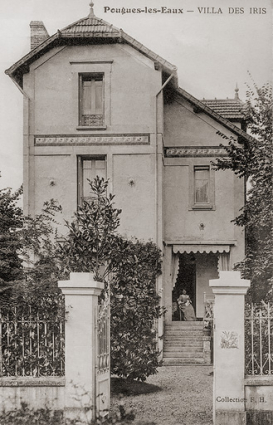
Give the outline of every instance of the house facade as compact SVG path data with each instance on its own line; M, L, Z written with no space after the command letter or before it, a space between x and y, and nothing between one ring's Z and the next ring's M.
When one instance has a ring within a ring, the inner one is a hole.
M49 36L42 22L31 22L31 51L6 71L24 95L24 213L32 215L39 212L45 200L56 198L63 207L62 219L70 220L77 207L89 194L87 178L92 179L97 175L109 179L109 191L114 194L117 207L122 209L120 232L128 237L154 241L163 251L163 273L156 284L166 310L165 323L170 324L180 319L176 308L176 301L183 288L190 295L197 319L202 319L204 311L204 293L210 297L209 279L217 278L219 270L229 270L244 257L244 231L231 223L244 203L244 182L229 171L214 171L211 161L226 154L220 144L228 143L230 136L240 143L250 139L245 130L241 111L242 103L237 99L230 101L199 101L179 87L176 67L151 51L127 34L95 16L91 5L90 15Z

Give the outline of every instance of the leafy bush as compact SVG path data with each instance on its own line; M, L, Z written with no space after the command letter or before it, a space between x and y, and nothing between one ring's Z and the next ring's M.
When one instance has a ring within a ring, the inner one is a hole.
M65 308L63 295L58 294L49 294L38 299L35 296L34 303L29 296L25 300L23 296L17 298L17 304L13 301L8 306L4 305L0 308L2 327L1 346L2 350L1 363L2 368L1 372L3 376L60 376L64 375L64 354Z
M163 314L163 310L160 306L160 298L156 292L156 278L161 271L161 264L160 251L152 242L128 241L120 238L118 242L119 248L112 257L113 268L114 272L110 283L111 317L111 369L112 373L130 380L137 379L143 381L150 375L156 373L156 369L160 364L158 358L159 354L157 346L156 320Z
M11 189L0 189L0 239L1 243L0 248L0 286L1 292L15 281L22 279L23 273L22 258L20 258L19 251L22 246L22 241L20 237L20 230L23 224L23 216L22 209L18 207L17 203L22 193L22 187L13 193L12 194Z
M58 257L66 276L71 272L93 271L97 279L105 280L110 288L111 312L111 372L129 379L138 379L143 381L151 374L156 373L156 369L159 365L155 321L164 311L160 308L159 297L156 293L156 278L161 271L161 252L152 242L142 242L135 239L130 241L118 235L119 217L121 210L114 208L114 196L107 194L108 182L98 177L89 184L92 196L89 201L83 201L83 205L79 207L71 224L67 222L68 234L59 246ZM103 268L105 273L100 274Z
M60 410L56 411L51 411L49 408L33 410L35 409L30 409L26 403L22 403L21 407L22 408L0 414L0 425L21 425L25 424L30 425L114 425L112 424L121 425L129 425L134 423L136 425L156 425L152 422L134 422L135 416L132 411L126 412L122 403L119 405L119 412L110 415L104 418L99 417L95 420L89 421L88 420L84 421L77 419L72 420L64 418L63 411Z
M69 233L60 241L53 230L56 226L55 215L61 208L52 200L44 204L41 214L34 217L25 217L20 237L24 242L21 253L31 267L24 268L24 276L19 285L15 285L11 296L6 304L12 302L18 305L24 303L38 305L44 301L43 309L53 316L64 317L64 310L58 308L59 292L57 285L58 280L68 278L70 272L94 272L96 279L105 281L110 285L112 314L111 315L111 344L112 372L125 378L144 380L151 374L156 373L156 369L159 364L155 322L163 313L156 290L156 278L161 271L160 250L151 242L146 243L136 240L129 241L117 234L121 211L114 206L114 195L107 195L108 182L96 177L90 184L91 198L80 205L71 223L65 222ZM49 299L56 300L50 304Z

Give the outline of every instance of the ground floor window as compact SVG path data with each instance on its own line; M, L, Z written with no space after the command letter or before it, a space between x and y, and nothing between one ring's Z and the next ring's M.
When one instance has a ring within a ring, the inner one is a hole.
M78 205L81 205L83 200L87 201L92 198L92 194L90 189L89 180L93 180L97 176L106 180L107 176L106 171L106 156L79 156L78 159Z

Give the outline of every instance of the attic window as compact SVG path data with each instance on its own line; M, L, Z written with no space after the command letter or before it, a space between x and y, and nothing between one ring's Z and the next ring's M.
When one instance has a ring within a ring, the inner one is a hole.
M103 81L104 77L103 73L90 73L86 74L79 74L79 123L81 126L96 127L100 127L104 125L104 92Z

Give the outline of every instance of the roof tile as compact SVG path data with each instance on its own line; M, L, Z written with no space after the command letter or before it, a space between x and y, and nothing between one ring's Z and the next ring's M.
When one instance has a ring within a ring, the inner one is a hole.
M203 99L202 102L203 103L207 106L212 109L223 117L227 119L240 120L244 119L244 115L243 111L244 107L244 103L239 99L217 99L211 100Z

